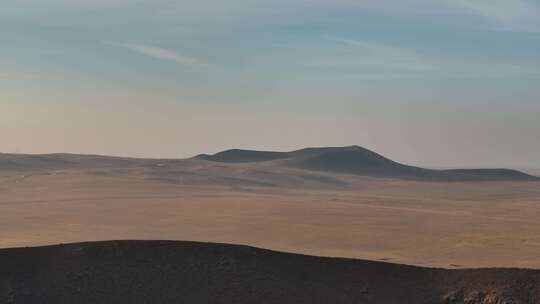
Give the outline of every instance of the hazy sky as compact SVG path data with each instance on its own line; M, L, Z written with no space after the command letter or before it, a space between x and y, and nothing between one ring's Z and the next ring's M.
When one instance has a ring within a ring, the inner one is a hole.
M287 150L309 146L361 145L403 162L431 166L487 166L540 167L540 1L531 0L199 0L0 0L0 151L32 153L65 152L158 157L182 157L234 147Z

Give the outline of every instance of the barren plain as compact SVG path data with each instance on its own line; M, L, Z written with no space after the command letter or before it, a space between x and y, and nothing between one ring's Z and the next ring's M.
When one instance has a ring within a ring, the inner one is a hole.
M224 163L199 159L177 160L143 160L64 155L54 155L39 160L49 164L52 159L62 159L49 166L9 167L4 160L4 170L0 171L0 248L32 246L85 241L114 240L188 240L251 245L275 250L323 256L357 258L423 266L435 266L448 268L507 267L540 268L540 181L498 181L438 182L369 177L343 173L316 171L278 166L272 162Z

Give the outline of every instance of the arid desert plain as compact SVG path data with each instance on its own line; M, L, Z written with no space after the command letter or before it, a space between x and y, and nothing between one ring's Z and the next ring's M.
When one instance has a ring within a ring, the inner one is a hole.
M0 188L0 248L33 246L83 241L145 239L205 241L249 245L282 251L322 256L347 257L406 264L452 268L503 267L540 268L540 181L433 181L374 177L324 170L312 170L280 165L279 161L232 162L209 161L203 157L181 160L132 159L57 154L41 156L1 155Z

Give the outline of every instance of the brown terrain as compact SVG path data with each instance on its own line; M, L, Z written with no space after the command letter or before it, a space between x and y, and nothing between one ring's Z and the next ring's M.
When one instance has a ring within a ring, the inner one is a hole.
M7 248L118 239L181 240L248 245L293 253L380 261L373 262L311 257L265 251L244 247L195 243L119 242L0 250L0 303L168 303L172 302L213 303L538 303L538 271L510 269L465 270L469 268L502 267L540 269L540 181L534 176L508 169L431 170L399 164L368 150L354 146L341 148L314 148L284 153L234 150L182 160L139 159L67 154L39 155L0 154L0 248ZM439 268L416 268L397 264Z
M84 243L43 247L0 250L0 303L161 303L294 303L298 304L327 303L427 304L431 303L501 304L540 303L540 270L504 269L449 270L417 267L359 260L328 258L289 254L241 246L205 243L148 241L116 241L97 243Z
M529 176L515 173L488 177L507 180L456 181L442 181L436 172L437 181L427 181L425 171L417 178L377 177L355 172L344 173L341 167L336 170L319 168L332 162L322 162L313 169L298 166L306 158L283 159L283 154L272 154L275 160L241 162L243 154L225 153L237 157L235 162L203 159L213 156L205 156L184 160L152 160L73 155L0 155L0 248L118 239L167 239L242 244L289 252L316 255L380 260L414 265L457 268L466 267L511 267L540 268L540 183ZM349 158L348 162L366 161L365 153L379 161L378 155L355 147L330 150L334 152L349 154L359 149L360 159ZM396 170L393 161L390 166Z

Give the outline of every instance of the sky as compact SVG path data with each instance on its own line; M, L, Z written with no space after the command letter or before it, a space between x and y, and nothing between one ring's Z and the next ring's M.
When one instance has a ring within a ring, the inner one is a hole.
M198 0L0 0L0 152L45 153L62 152L144 157L180 158L232 148L290 150L311 146L337 146L360 145L402 162L433 167L495 167L540 168L540 0Z

